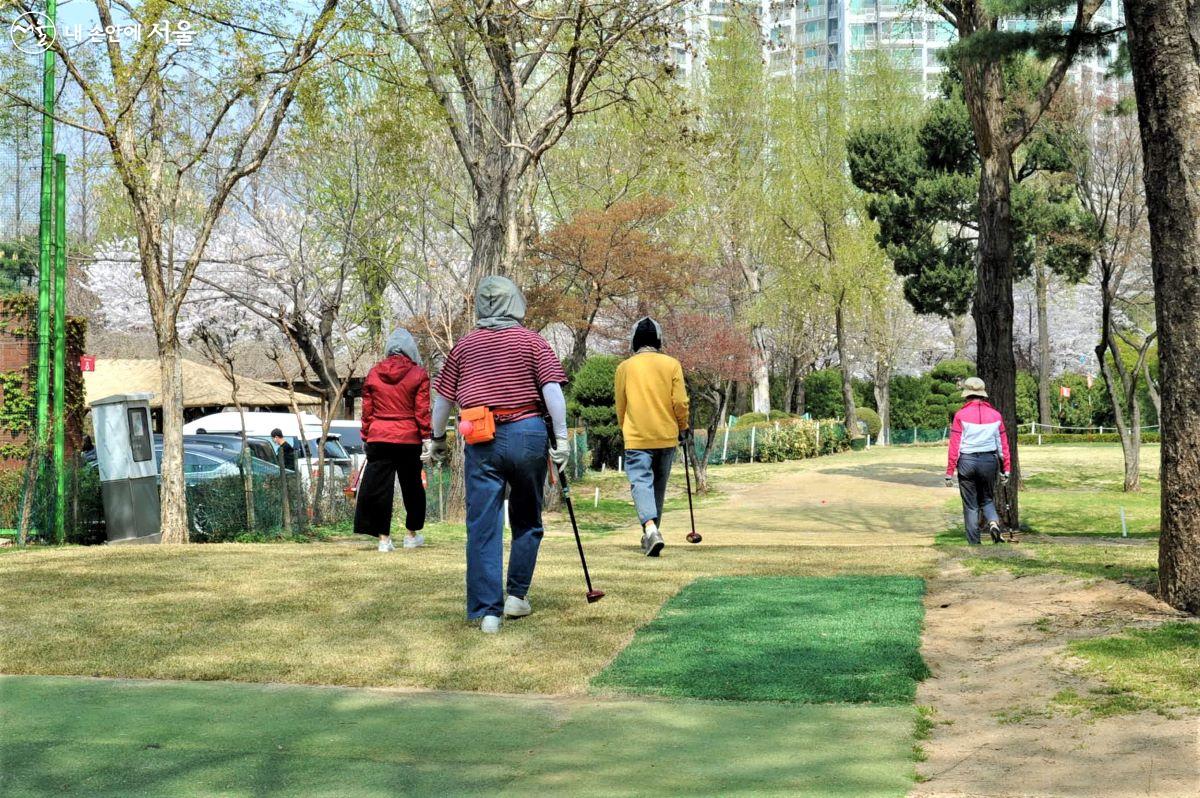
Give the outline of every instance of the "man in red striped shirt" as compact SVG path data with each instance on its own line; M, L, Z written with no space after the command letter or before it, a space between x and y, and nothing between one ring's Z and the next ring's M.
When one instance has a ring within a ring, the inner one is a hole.
M456 343L436 380L431 457L441 459L446 453L445 429L453 404L463 409L488 408L496 418L494 439L464 446L464 469L467 519L467 613L469 619L481 619L481 630L491 633L500 631L502 616L523 617L532 611L527 597L543 532L541 515L548 454L560 469L568 458L566 409L562 386L568 380L551 347L539 334L520 325L525 315L525 300L511 280L493 275L481 281L476 297L477 328ZM509 491L509 519L512 535L505 599L502 580L504 500L506 486ZM545 416L549 415L554 431L554 447L550 446Z

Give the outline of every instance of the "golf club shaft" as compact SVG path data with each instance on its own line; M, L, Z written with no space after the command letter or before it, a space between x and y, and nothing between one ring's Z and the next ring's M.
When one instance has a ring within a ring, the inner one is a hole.
M683 445L685 469L685 480L686 480L691 530L694 536L696 532L692 496L689 461L690 436L686 436Z
M574 511L573 504L567 483L565 474L560 472L559 476L561 483L561 487L562 495L567 507L584 574L588 592L591 593L593 589L588 568Z
M559 471L552 458L547 457L552 483L556 475L559 482L562 497L567 506L569 516L587 586L588 594L592 593L593 589L574 510L567 478L565 470ZM547 424L548 437L551 447L557 447L557 441L552 426Z

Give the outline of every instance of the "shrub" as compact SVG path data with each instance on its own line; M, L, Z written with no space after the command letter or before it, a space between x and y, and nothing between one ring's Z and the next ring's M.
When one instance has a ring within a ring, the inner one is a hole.
M587 430L591 450L594 454L593 467L598 468L603 462L614 468L622 448L621 431L617 424L615 409L614 390L615 371L621 360L616 356L598 355L587 359L572 378L569 411L582 421Z
M737 428L760 424L768 420L768 416L762 413L754 412L749 412L738 417L733 427Z
M757 452L757 459L763 462L780 462L786 460L810 458L817 455L817 432L818 422L801 420L780 424L777 430L774 425L769 426L762 435L761 442Z
M850 439L846 432L844 424L837 420L830 419L818 422L819 426L820 455L831 454L849 449Z
M822 369L808 374L805 378L805 410L813 418L835 418L843 414L843 401L841 393L841 372L837 369Z
M858 407L855 412L858 420L866 424L867 428L867 434L874 438L878 437L882 427L882 421L876 411L866 407Z
M1062 433L1048 434L1042 433L1040 437L1042 444L1102 443L1120 443L1120 435L1115 433L1096 433L1078 434ZM1151 444L1160 442L1160 434L1156 432L1149 432L1143 431L1141 438L1141 444ZM1039 435L1023 434L1018 437L1018 445L1037 445L1039 441Z
M768 417L769 421L774 421L787 419L791 417L791 415L780 410L771 410Z

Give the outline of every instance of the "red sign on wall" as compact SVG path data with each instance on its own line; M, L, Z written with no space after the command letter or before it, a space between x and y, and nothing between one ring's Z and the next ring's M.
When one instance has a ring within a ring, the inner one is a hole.
M1064 385L1060 387L1060 393L1063 399L1067 399L1071 397L1071 387Z
M95 372L95 367L96 357L91 355L81 355L79 359L81 371L84 372Z

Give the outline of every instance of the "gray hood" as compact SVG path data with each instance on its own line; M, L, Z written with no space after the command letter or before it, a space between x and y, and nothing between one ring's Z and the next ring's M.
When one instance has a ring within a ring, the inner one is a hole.
M478 328L501 329L519 326L525 316L526 310L525 299L516 285L507 278L499 276L488 276L481 281L477 290L475 300L475 308Z
M421 365L421 358L415 340L408 331L402 328L397 328L390 333L386 342L385 351L385 357L400 354L404 355L417 365Z

